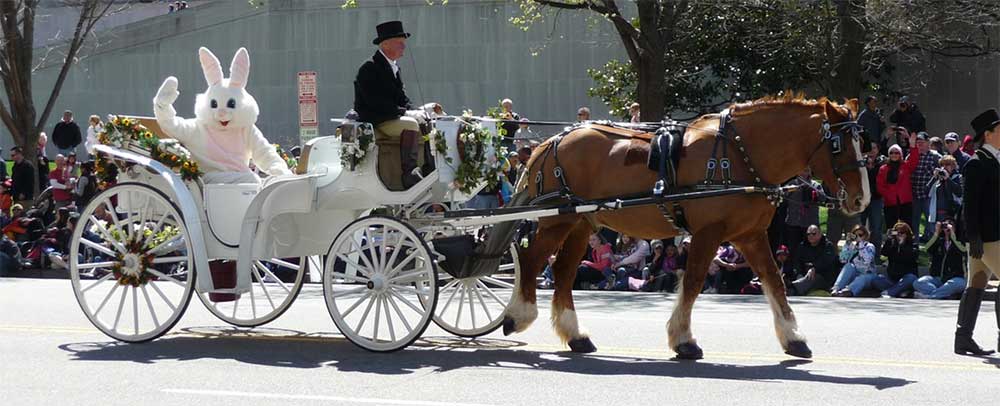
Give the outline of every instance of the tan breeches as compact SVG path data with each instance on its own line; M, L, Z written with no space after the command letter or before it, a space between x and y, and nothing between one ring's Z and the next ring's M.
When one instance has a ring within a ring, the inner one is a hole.
M979 260L968 256L967 287L976 288L985 288L991 275L1000 276L1000 241L996 242L990 242L984 243L984 256Z
M378 148L378 173L387 189L397 191L404 189L402 182L402 164L400 152L400 134L404 131L412 131L419 135L420 129L418 121L411 117L403 116L397 119L387 121L376 126L375 141ZM423 154L418 154L418 168L423 162ZM422 137L418 137L418 145L422 145Z

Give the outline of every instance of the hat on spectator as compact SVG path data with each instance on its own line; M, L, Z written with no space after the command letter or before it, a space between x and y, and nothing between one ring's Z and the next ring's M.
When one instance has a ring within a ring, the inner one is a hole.
M910 100L909 96L902 96L899 100L899 102L900 104L905 103L909 103L910 101Z
M787 246L785 245L780 245L777 250L776 249L775 255L781 255L783 254L788 255L790 252Z
M946 134L945 133L944 140L947 142L953 142L951 141L957 142L959 141L959 137L957 133L955 132L950 132Z
M901 154L902 154L902 148L897 144L893 144L893 145L889 147L889 153L891 154L894 152Z
M974 130L974 142L980 142L986 131L992 130L998 125L1000 125L1000 114L994 109L990 109L975 117L970 124Z
M20 204L13 204L11 208L12 212L14 210L22 210L23 212L23 206Z
M664 244L663 243L661 240L653 240L651 244L651 247L654 249L658 247L662 248Z
M925 141L929 139L929 136L927 132L921 131L922 132L918 132L916 138L919 140L923 140Z
M692 238L690 237L692 236L687 236L682 240L682 244L685 243L690 243Z

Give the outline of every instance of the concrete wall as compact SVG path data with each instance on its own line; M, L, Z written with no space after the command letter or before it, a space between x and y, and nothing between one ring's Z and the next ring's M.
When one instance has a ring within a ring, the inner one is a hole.
M61 110L72 109L81 123L91 114L122 113L152 115L151 100L163 79L171 74L179 78L181 95L175 106L181 116L192 117L194 96L206 88L197 57L198 46L206 46L214 51L226 67L240 45L249 48L252 65L248 89L257 99L262 109L258 125L269 139L286 145L298 142L296 74L302 70L318 71L320 134L329 134L333 129L326 119L341 116L353 105L353 78L359 65L376 51L372 43L377 22L401 18L407 30L414 34L400 69L413 102L440 101L450 114L469 109L480 114L506 96L514 100L515 110L532 119L574 120L577 106L590 105L598 118L608 116L600 101L585 96L591 83L585 69L601 66L610 59L624 56L609 23L590 24L579 15L564 14L554 29L550 25L524 33L506 22L516 11L513 6L499 1L453 0L446 6L427 6L424 0L393 1L363 0L358 9L342 10L338 0L268 0L266 6L255 10L244 0L219 0L199 5L193 12L162 15L116 28L103 36L111 40L72 69L46 130L51 131ZM58 67L50 65L35 76L36 95L47 94ZM6 148L11 142L5 131L0 140ZM546 48L532 57L532 49L544 44Z

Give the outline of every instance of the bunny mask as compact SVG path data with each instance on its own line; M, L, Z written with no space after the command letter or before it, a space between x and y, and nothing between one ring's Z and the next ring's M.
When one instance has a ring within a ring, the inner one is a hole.
M206 92L197 96L195 109L196 119L184 119L177 116L173 104L179 95L177 78L171 76L164 81L154 99L154 111L158 124L169 136L177 139L184 144L209 178L215 173L219 173L218 179L239 179L246 182L248 178L257 179L247 166L252 158L258 168L271 175L290 174L286 164L255 125L260 110L254 98L245 90L250 66L248 53L245 48L240 48L234 57L230 68L231 78L224 78L219 60L206 47L199 50L199 57L208 86ZM220 176L226 173L234 173L239 176L231 177Z

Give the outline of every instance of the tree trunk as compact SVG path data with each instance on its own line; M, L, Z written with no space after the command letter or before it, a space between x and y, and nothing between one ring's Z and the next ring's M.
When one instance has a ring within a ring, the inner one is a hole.
M640 104L640 119L645 122L657 122L663 120L666 114L665 75L665 66L664 55L662 51L648 51L644 50L641 54L640 62L636 64L638 72L637 97Z
M839 57L834 71L835 73L829 80L829 87L831 91L831 97L838 102L844 99L860 98L863 87L863 77L862 79L864 42L867 32L861 21L864 15L866 5L864 0L837 0L837 9L839 22L837 30L840 41L838 53Z

